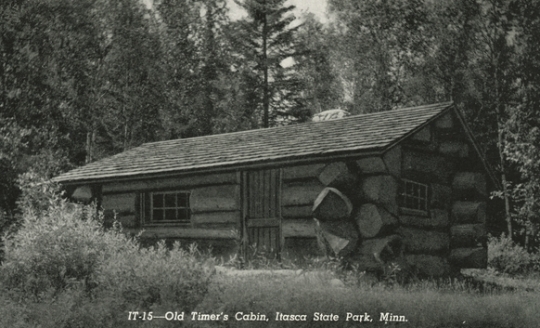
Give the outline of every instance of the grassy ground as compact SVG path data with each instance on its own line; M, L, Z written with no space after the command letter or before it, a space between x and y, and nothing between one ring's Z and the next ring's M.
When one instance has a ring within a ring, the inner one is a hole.
M415 283L405 286L364 283L360 282L346 288L333 286L329 281L330 276L288 276L267 274L252 276L218 276L204 302L198 306L197 311L204 313L222 313L230 315L228 321L219 320L211 323L198 321L191 324L195 326L251 327L352 327L361 324L371 327L386 327L390 326L419 327L537 327L540 322L540 293L515 290L500 289L490 284L473 284L466 280L426 281ZM292 322L275 320L278 312L285 314L305 315L306 321ZM246 314L252 313L260 320L264 314L269 320L262 322L238 321L235 317L239 312ZM315 322L315 313L339 315L338 321ZM347 313L355 315L369 315L372 321L365 322L351 321L355 318L365 320L358 316L347 320ZM395 320L386 321L383 316L387 313L392 313L387 317Z
M149 308L134 305L120 306L121 298L114 298L108 301L100 298L92 299L76 297L78 293L67 291L45 302L28 301L19 304L0 295L0 327L85 327L206 327L354 327L358 326L377 327L451 328L464 327L525 328L538 327L540 322L540 292L529 287L539 282L531 277L524 279L497 276L485 271L473 271L469 276L481 277L486 283L480 283L470 279L423 280L405 285L392 284L391 279L381 283L365 277L359 280L355 275L341 276L339 281L331 271L304 272L289 270L246 270L231 274L219 272L213 277L208 294L195 310L201 319L207 314L214 314L218 320L191 321L191 313L185 313L185 322L167 321L163 319L128 321L128 311L153 311L155 317L177 309L173 303L157 303ZM316 313L326 315L324 319L335 319L335 321L316 321ZM296 322L286 321L288 315L298 315ZM501 278L504 284L493 283L488 278ZM283 314L281 321L276 319L277 312ZM75 315L68 314L74 309L78 311ZM367 322L365 314L370 315ZM111 312L111 306L117 309Z

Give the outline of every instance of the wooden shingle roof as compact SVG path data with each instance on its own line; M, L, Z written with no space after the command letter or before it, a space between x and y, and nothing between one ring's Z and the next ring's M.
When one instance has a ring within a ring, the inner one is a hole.
M242 165L261 163L270 163L283 160L296 160L338 155L359 154L369 151L383 151L428 123L453 106L451 102L359 115L329 121L304 123L272 128L149 143L75 169L56 177L55 181L65 183L76 183L111 180L120 178L141 177L163 174L207 169L232 167Z

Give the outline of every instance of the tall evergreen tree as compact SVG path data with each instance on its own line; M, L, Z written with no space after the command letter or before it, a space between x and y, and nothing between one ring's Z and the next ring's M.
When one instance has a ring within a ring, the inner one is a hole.
M257 78L257 82L253 87L257 96L255 102L257 110L261 112L262 116L261 125L267 127L279 121L305 119L307 112L300 100L299 80L294 69L294 57L298 55L296 40L296 35L299 25L291 26L295 19L291 12L295 6L285 6L286 0L246 0L236 2L248 12L247 18L238 22L234 31L234 41L240 51L238 55L242 57L246 62L245 66L252 70ZM288 66L285 60L291 61Z

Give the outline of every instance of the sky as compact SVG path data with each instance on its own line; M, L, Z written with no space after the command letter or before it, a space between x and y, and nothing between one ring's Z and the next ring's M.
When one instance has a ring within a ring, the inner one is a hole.
M309 12L313 13L321 22L326 22L327 18L325 14L326 10L326 0L290 0L285 4L296 6L295 14L298 18L302 13ZM245 15L245 12L239 6L234 3L234 0L227 0L230 10L230 15L231 19L235 20L239 19ZM150 7L154 0L141 0L149 7Z
M325 12L326 12L326 0L290 0L285 4L296 6L295 14L298 18L303 12L310 12L314 14L322 22L326 22L327 20ZM246 13L235 4L233 0L227 0L230 10L230 15L233 20L241 18Z

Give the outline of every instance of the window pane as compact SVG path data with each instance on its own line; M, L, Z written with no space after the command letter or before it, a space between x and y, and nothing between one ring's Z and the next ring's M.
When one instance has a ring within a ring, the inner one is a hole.
M189 221L189 210L185 209L186 210L178 210L178 219L181 221Z
M176 210L174 209L168 209L166 210L165 211L165 220L169 221L173 221L177 219L176 212Z
M150 199L152 203L147 214L146 215L148 222L160 223L175 222L189 222L190 218L189 199L189 192L176 191L178 192L161 192L151 193L151 197Z
M172 207L172 208L176 207L176 194L170 193L169 194L165 194L165 207Z
M155 208L159 208L163 207L163 194L153 194L153 207Z
M188 207L188 195L190 194L184 193L178 193L177 196L178 207Z
M158 210L154 209L153 211L153 215L152 219L155 221L158 221L163 220L163 210Z
M427 211L427 186L423 184L404 180L402 184L402 193L400 196L400 206L407 208L416 210Z

